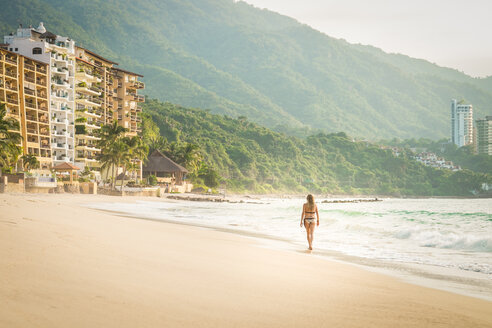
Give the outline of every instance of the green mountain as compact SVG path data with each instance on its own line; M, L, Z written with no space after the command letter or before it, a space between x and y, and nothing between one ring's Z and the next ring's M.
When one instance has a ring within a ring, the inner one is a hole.
M165 137L169 143L161 148L164 152L170 149L176 149L191 143L198 146L207 166L218 172L229 190L265 193L278 192L303 193L307 192L345 194L418 195L471 196L473 190L480 191L483 182L492 183L492 175L465 170L455 172L427 167L411 158L412 152L403 150L397 157L390 150L382 149L376 145L365 142L355 142L344 133L328 134L321 133L305 138L295 137L276 132L242 118L234 119L224 115L212 114L204 110L188 108L149 99L144 105L144 117L143 132L144 140L148 141L159 134ZM206 184L211 172L204 170L197 170L202 173L193 174L191 164L188 168L194 181L199 183L201 177ZM180 162L180 157L173 157L177 152L171 152L170 156Z
M290 18L240 2L229 0L138 0L27 0L3 1L0 16L0 32L5 34L15 30L19 22L36 26L41 20L49 30L60 35L69 35L80 45L87 47L119 63L123 67L145 74L146 92L149 96L185 106L207 108L214 112L235 117L242 116L266 126L300 135L308 135L314 130L326 132L344 131L357 137L374 139L398 137L403 138L419 137L438 138L448 137L450 98L464 99L474 105L475 117L482 117L490 113L489 105L492 101L492 79L476 79L454 70L402 55L388 54L374 47L350 44L342 40L334 39Z

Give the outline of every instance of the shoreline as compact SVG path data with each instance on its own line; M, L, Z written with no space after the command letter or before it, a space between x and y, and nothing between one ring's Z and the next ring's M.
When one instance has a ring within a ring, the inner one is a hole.
M338 199L342 200L349 199L374 199L376 198L381 200L388 199L487 199L492 198L492 194L488 195L472 196L402 196L380 195L379 194L373 195L363 195L357 194L353 195L323 194L313 194L316 200L321 199L334 200ZM252 199L265 198L291 199L296 198L305 198L307 194L306 193L300 194L290 194L286 193L280 194L275 193L271 194L238 193L228 192L225 197ZM184 195L189 195L201 197L207 197L205 196L223 198L224 194L209 194L191 193L181 194ZM173 197L179 195L180 194L172 194Z
M113 327L162 326L202 327L235 326L240 327L303 326L307 317L314 326L374 327L487 327L492 325L491 302L403 282L399 279L305 253L265 248L255 239L203 228L128 218L84 207L87 203L114 202L117 198L109 196L68 195L59 196L27 194L11 195L1 194L0 199L1 210L0 217L0 300L4 305L0 310L0 325L12 327L34 326L41 327L77 327L98 326ZM149 201L148 197L125 197L125 201Z
M454 269L418 263L388 261L345 254L338 251L314 248L309 254L328 261L335 261L348 265L352 265L366 271L375 272L399 279L404 282L443 291L492 302L492 286L483 286L483 277L478 277L479 273L471 271ZM88 204L82 206L122 217L184 226L193 227L216 231L254 239L266 248L292 252L305 253L305 250L299 249L299 245L291 240L284 238L263 233L189 222L181 222L165 218L155 218L143 216L116 210L97 208ZM195 202L194 200L173 198L170 200L187 201ZM230 204L248 202L231 201ZM484 293L483 290L490 290Z

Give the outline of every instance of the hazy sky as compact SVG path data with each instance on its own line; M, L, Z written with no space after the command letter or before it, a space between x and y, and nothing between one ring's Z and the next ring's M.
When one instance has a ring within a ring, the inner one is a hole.
M246 0L246 2L261 8L266 8L294 18L333 37L342 38L351 43L369 44L380 48L387 52L403 53L412 57L422 58L443 66L455 68L472 76L485 76L492 75L492 0L347 0Z

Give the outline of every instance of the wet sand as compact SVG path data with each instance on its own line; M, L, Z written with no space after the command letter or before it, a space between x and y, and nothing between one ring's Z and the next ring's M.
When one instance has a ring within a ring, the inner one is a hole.
M0 327L304 327L492 327L492 302L401 282L396 278L372 272L350 265L319 258L308 253L266 249L253 239L233 234L196 227L129 218L86 208L79 205L104 201L136 201L136 198L84 195L0 195L0 305Z

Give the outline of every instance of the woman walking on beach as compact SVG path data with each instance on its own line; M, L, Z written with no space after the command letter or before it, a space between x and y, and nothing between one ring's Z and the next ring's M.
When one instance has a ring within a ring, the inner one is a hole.
M309 194L307 197L307 202L303 205L303 209L301 217L301 221L300 225L302 228L303 222L306 229L307 234L307 238L309 246L309 250L312 250L313 235L315 227L315 213L316 215L317 221L316 225L319 226L319 215L317 205L315 204L313 195Z

